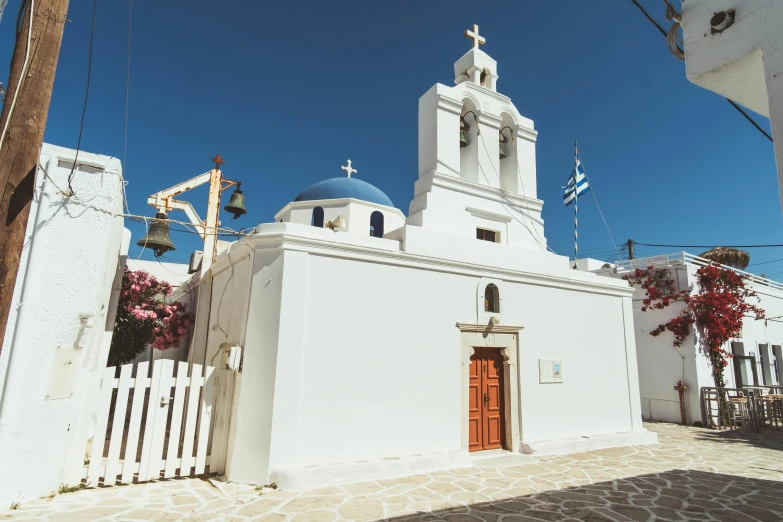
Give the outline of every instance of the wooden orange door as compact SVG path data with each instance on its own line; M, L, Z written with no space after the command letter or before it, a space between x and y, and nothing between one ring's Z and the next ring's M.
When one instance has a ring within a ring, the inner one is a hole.
M474 355L471 358L469 374L469 451L477 451L483 449L483 433L482 416L483 392L481 379L483 364L481 357L481 349L476 347Z
M477 347L471 361L469 374L470 378L469 387L470 392L469 403L469 451L497 449L505 447L503 358L499 349Z

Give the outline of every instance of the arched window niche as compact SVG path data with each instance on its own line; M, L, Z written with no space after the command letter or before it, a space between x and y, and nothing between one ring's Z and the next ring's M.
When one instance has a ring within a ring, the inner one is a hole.
M311 225L319 228L323 228L324 224L324 211L322 207L318 206L313 209L312 216Z
M486 285L484 293L484 311L490 313L495 313L495 314L500 312L500 299L498 287L494 283L490 283Z
M370 236L375 237L382 238L384 233L384 216L382 212L378 211L373 211L370 217Z
M502 280L487 278L480 278L477 283L475 298L476 298L476 324L490 325L493 317L499 319L502 325L505 299L509 296L504 295L506 288Z

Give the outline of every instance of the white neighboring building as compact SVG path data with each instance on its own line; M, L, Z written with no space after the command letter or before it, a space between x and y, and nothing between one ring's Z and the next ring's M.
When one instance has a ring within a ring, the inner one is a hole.
M676 302L663 310L640 311L646 293L640 287L636 287L633 306L642 411L644 419L679 423L681 419L678 393L674 387L681 379L688 388L686 395L686 419L688 424L701 421L700 387L715 387L709 360L701 351L698 332L694 332L680 347L672 346L673 334L667 331L654 338L648 333L678 315L685 305ZM766 311L767 320L745 319L740 337L724 348L735 355L724 374L727 387L776 386L783 382L783 284L739 271L749 276L745 284L759 295L759 306ZM619 279L637 268L653 267L667 270L679 290L695 287L697 282L696 271L708 261L683 252L673 254L616 262L617 269L590 267L591 271Z
M276 223L262 224L219 256L201 281L192 281L179 295L198 291L199 308L190 362L219 365L226 347L243 348L242 372L237 377L228 448L226 478L238 482L264 484L274 481L287 489L363 480L471 464L470 452L494 449L546 454L655 442L656 436L642 428L631 299L633 292L626 283L570 269L568 258L547 252L541 210L543 202L536 198L535 141L534 122L520 115L509 98L497 91L498 65L476 46L455 63L455 86L435 85L419 99L419 171L407 219L379 189L357 178L337 177L307 188L275 216ZM469 127L460 135L462 117Z
M783 55L778 51L783 45L783 0L688 0L683 2L682 21L686 62L687 78L694 83L740 104L770 119L775 141L774 145L777 162L779 186L783 202Z
M67 198L63 193L75 156L75 150L43 144L39 161L48 174L39 168L10 315L0 357L0 507L31 499L57 490L61 484L77 485L82 477L85 446L95 414L93 401L84 399L96 396L108 356L119 290L130 234L123 226L122 174L119 159L80 151L72 185L75 195Z
M168 282L171 286L174 291L192 276L189 272L189 264L135 259L129 257L126 262L126 266L128 270L133 271L143 270L153 276L160 281Z

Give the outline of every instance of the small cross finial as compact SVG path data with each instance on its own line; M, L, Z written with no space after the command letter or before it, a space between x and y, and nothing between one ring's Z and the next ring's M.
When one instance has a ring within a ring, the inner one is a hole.
M215 163L215 170L220 170L220 165L224 164L225 162L222 158L220 154L218 154L214 157L210 159Z
M358 170L352 168L352 164L350 159L348 159L347 162L347 166L341 166L341 169L346 171L347 173L347 177L350 178L352 173L358 173Z
M467 38L472 39L473 43L473 49L479 49L479 46L486 43L486 38L479 36L479 28L477 24L473 24L472 31L469 29L464 32L464 34Z

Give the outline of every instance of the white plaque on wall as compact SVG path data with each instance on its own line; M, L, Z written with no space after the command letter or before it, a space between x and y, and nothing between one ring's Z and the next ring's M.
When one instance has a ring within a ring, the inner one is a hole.
M539 359L539 383L563 383L562 366L562 360L556 359Z

